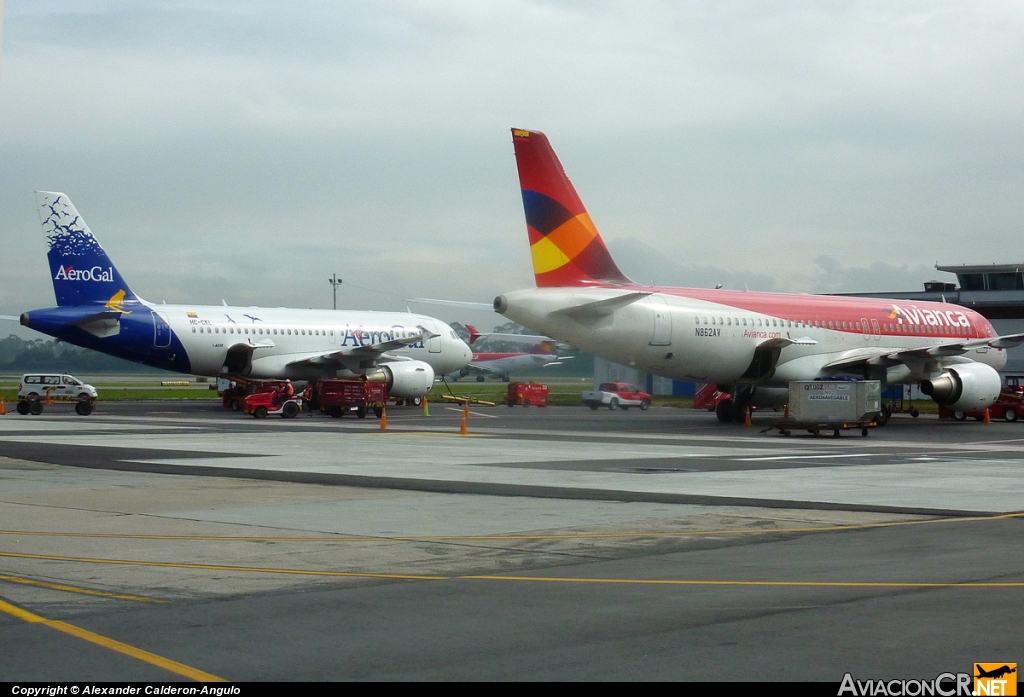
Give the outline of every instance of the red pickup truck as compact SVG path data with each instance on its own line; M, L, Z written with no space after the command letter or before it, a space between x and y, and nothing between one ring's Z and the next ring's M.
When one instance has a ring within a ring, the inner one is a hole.
M593 410L603 406L613 409L620 409L625 410L632 406L637 406L642 410L646 410L650 404L651 396L647 393L639 391L631 384L617 381L600 384L597 390L583 392L581 400Z

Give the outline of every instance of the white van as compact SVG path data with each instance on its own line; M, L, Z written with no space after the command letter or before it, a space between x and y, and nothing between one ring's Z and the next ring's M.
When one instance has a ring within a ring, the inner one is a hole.
M29 400L44 399L48 397L63 400L91 400L97 398L97 390L91 385L84 383L73 376L66 374L29 373L22 376L19 388L18 396L19 400Z

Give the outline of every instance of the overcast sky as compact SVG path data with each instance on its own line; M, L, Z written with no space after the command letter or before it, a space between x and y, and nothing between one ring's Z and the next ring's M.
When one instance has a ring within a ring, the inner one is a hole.
M1024 6L1019 2L727 2L412 1L368 2L8 2L4 4L0 102L0 315L54 304L33 189L66 192L135 292L151 301L330 308L330 273L343 277L338 307L404 310L404 298L424 296L487 302L498 293L534 285L510 133L511 126L545 131L622 269L638 282L806 292L912 290L940 274L933 264L1024 262ZM498 322L497 316L424 306L412 308L451 321Z

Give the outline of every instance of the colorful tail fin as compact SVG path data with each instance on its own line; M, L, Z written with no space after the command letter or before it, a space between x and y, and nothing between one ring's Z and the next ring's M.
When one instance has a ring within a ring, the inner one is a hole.
M139 300L127 285L66 195L58 192L36 191L40 218L49 246L48 256L57 304L63 306L98 304L117 310L125 303Z
M477 339L481 336L481 333L472 326L467 324L468 325L464 325L469 333L469 345L473 345Z
M583 204L544 134L536 131L512 129L513 139L519 174L537 287L578 286L593 284L633 284L616 266Z

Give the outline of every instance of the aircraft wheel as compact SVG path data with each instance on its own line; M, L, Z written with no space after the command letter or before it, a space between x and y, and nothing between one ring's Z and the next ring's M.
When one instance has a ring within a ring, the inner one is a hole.
M619 407L618 399L613 397L610 401L608 406L610 410L615 410Z
M418 407L422 405L423 398L419 397L414 397L405 401L407 404Z
M17 413L21 415L29 415L29 402L26 400L20 400L17 404L16 409Z
M261 405L261 406L256 407L253 413L254 418L258 419L262 419L267 417L268 411L266 407Z
M484 376L478 376L476 379L477 382L484 382L485 380Z
M732 399L725 399L717 403L715 410L718 420L723 423L731 423L733 420Z
M29 410L30 414L35 415L40 415L43 411L43 404L38 400L33 400L29 402Z
M286 419L294 418L298 415L299 409L298 405L294 402L287 402L283 405L282 412L282 418L288 418Z
M510 377L508 376L504 376L500 379L503 383L507 383L510 382Z
M1005 421L1009 422L1013 422L1017 420L1018 416L1017 411L1013 408L1007 408L1004 412L1004 417Z
M641 403L639 408L643 411L648 409L650 405L650 401L646 399L644 399Z
M92 403L87 401L80 401L76 404L75 409L76 413L82 416L87 416L91 414L93 407Z
M964 421L968 418L966 412L960 411L954 411L952 415L955 420L960 421Z

